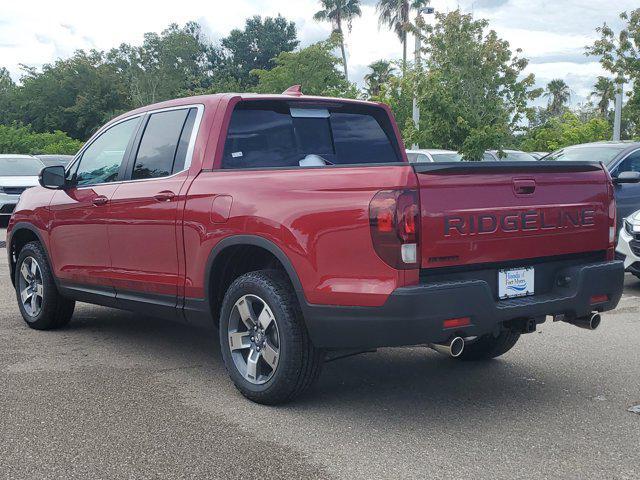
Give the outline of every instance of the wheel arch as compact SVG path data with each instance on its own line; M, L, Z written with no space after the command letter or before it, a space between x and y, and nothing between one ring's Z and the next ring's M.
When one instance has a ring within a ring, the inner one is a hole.
M271 268L282 269L290 281L301 307L304 308L306 301L300 279L291 261L281 248L271 241L263 237L254 235L234 235L223 239L213 247L209 255L205 270L204 286L208 309L214 320L217 324L218 315L224 295L231 282L240 275L258 269ZM237 268L230 275L226 269L229 264L233 265L233 257L237 254L249 254L253 257L246 264L248 268ZM273 264L274 260L278 264Z
M49 254L45 243L39 230L32 224L24 222L21 222L14 225L7 242L11 279L12 283L15 287L15 271L16 263L19 253L25 245L33 241L37 241L41 244L50 264L51 262L51 258Z

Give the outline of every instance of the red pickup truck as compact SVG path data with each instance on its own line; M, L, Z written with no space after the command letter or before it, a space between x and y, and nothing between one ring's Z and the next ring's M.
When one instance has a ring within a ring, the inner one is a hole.
M622 294L623 263L614 260L615 206L611 178L598 163L472 162L409 165L397 127L386 105L361 101L302 96L295 87L282 95L220 94L168 101L129 112L108 123L90 139L67 168L52 166L41 171L40 185L24 192L8 227L7 248L20 311L30 328L49 329L68 324L77 300L156 316L217 325L223 360L234 383L245 396L257 402L273 404L289 400L313 384L327 355L334 358L383 346L428 345L463 361L495 358L512 348L521 334L533 331L547 316L593 330L600 323L598 312L614 309Z

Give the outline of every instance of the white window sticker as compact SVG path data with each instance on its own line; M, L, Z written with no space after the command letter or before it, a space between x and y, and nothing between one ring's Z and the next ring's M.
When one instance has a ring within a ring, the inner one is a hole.
M232 157L235 158L239 158L243 156L243 152L239 151L241 152L232 152Z

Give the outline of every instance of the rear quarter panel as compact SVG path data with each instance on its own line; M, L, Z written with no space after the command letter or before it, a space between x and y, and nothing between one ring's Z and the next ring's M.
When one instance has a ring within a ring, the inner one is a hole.
M369 203L376 192L383 189L416 187L416 177L410 166L403 164L398 166L332 167L301 169L246 170L218 170L201 173L194 181L189 191L185 214L184 231L186 262L186 286L185 293L188 298L203 298L207 262L210 252L222 239L236 235L254 235L262 237L277 245L289 259L301 282L307 302L314 304L332 304L366 306L377 306L383 304L391 292L400 286L417 282L418 271L398 271L385 264L374 251L369 228ZM222 194L232 197L229 219L224 223L212 223L211 214L214 199Z

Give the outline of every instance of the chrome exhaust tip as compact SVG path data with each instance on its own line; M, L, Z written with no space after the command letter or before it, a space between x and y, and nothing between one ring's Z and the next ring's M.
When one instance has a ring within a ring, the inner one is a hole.
M569 323L578 327L592 331L597 329L600 325L601 321L601 315L597 312L593 312L589 315L583 317L572 319L564 320Z
M463 352L465 344L464 338L460 337L453 337L448 341L444 343L434 343L428 344L429 348L434 350L445 355L455 358L459 357Z

